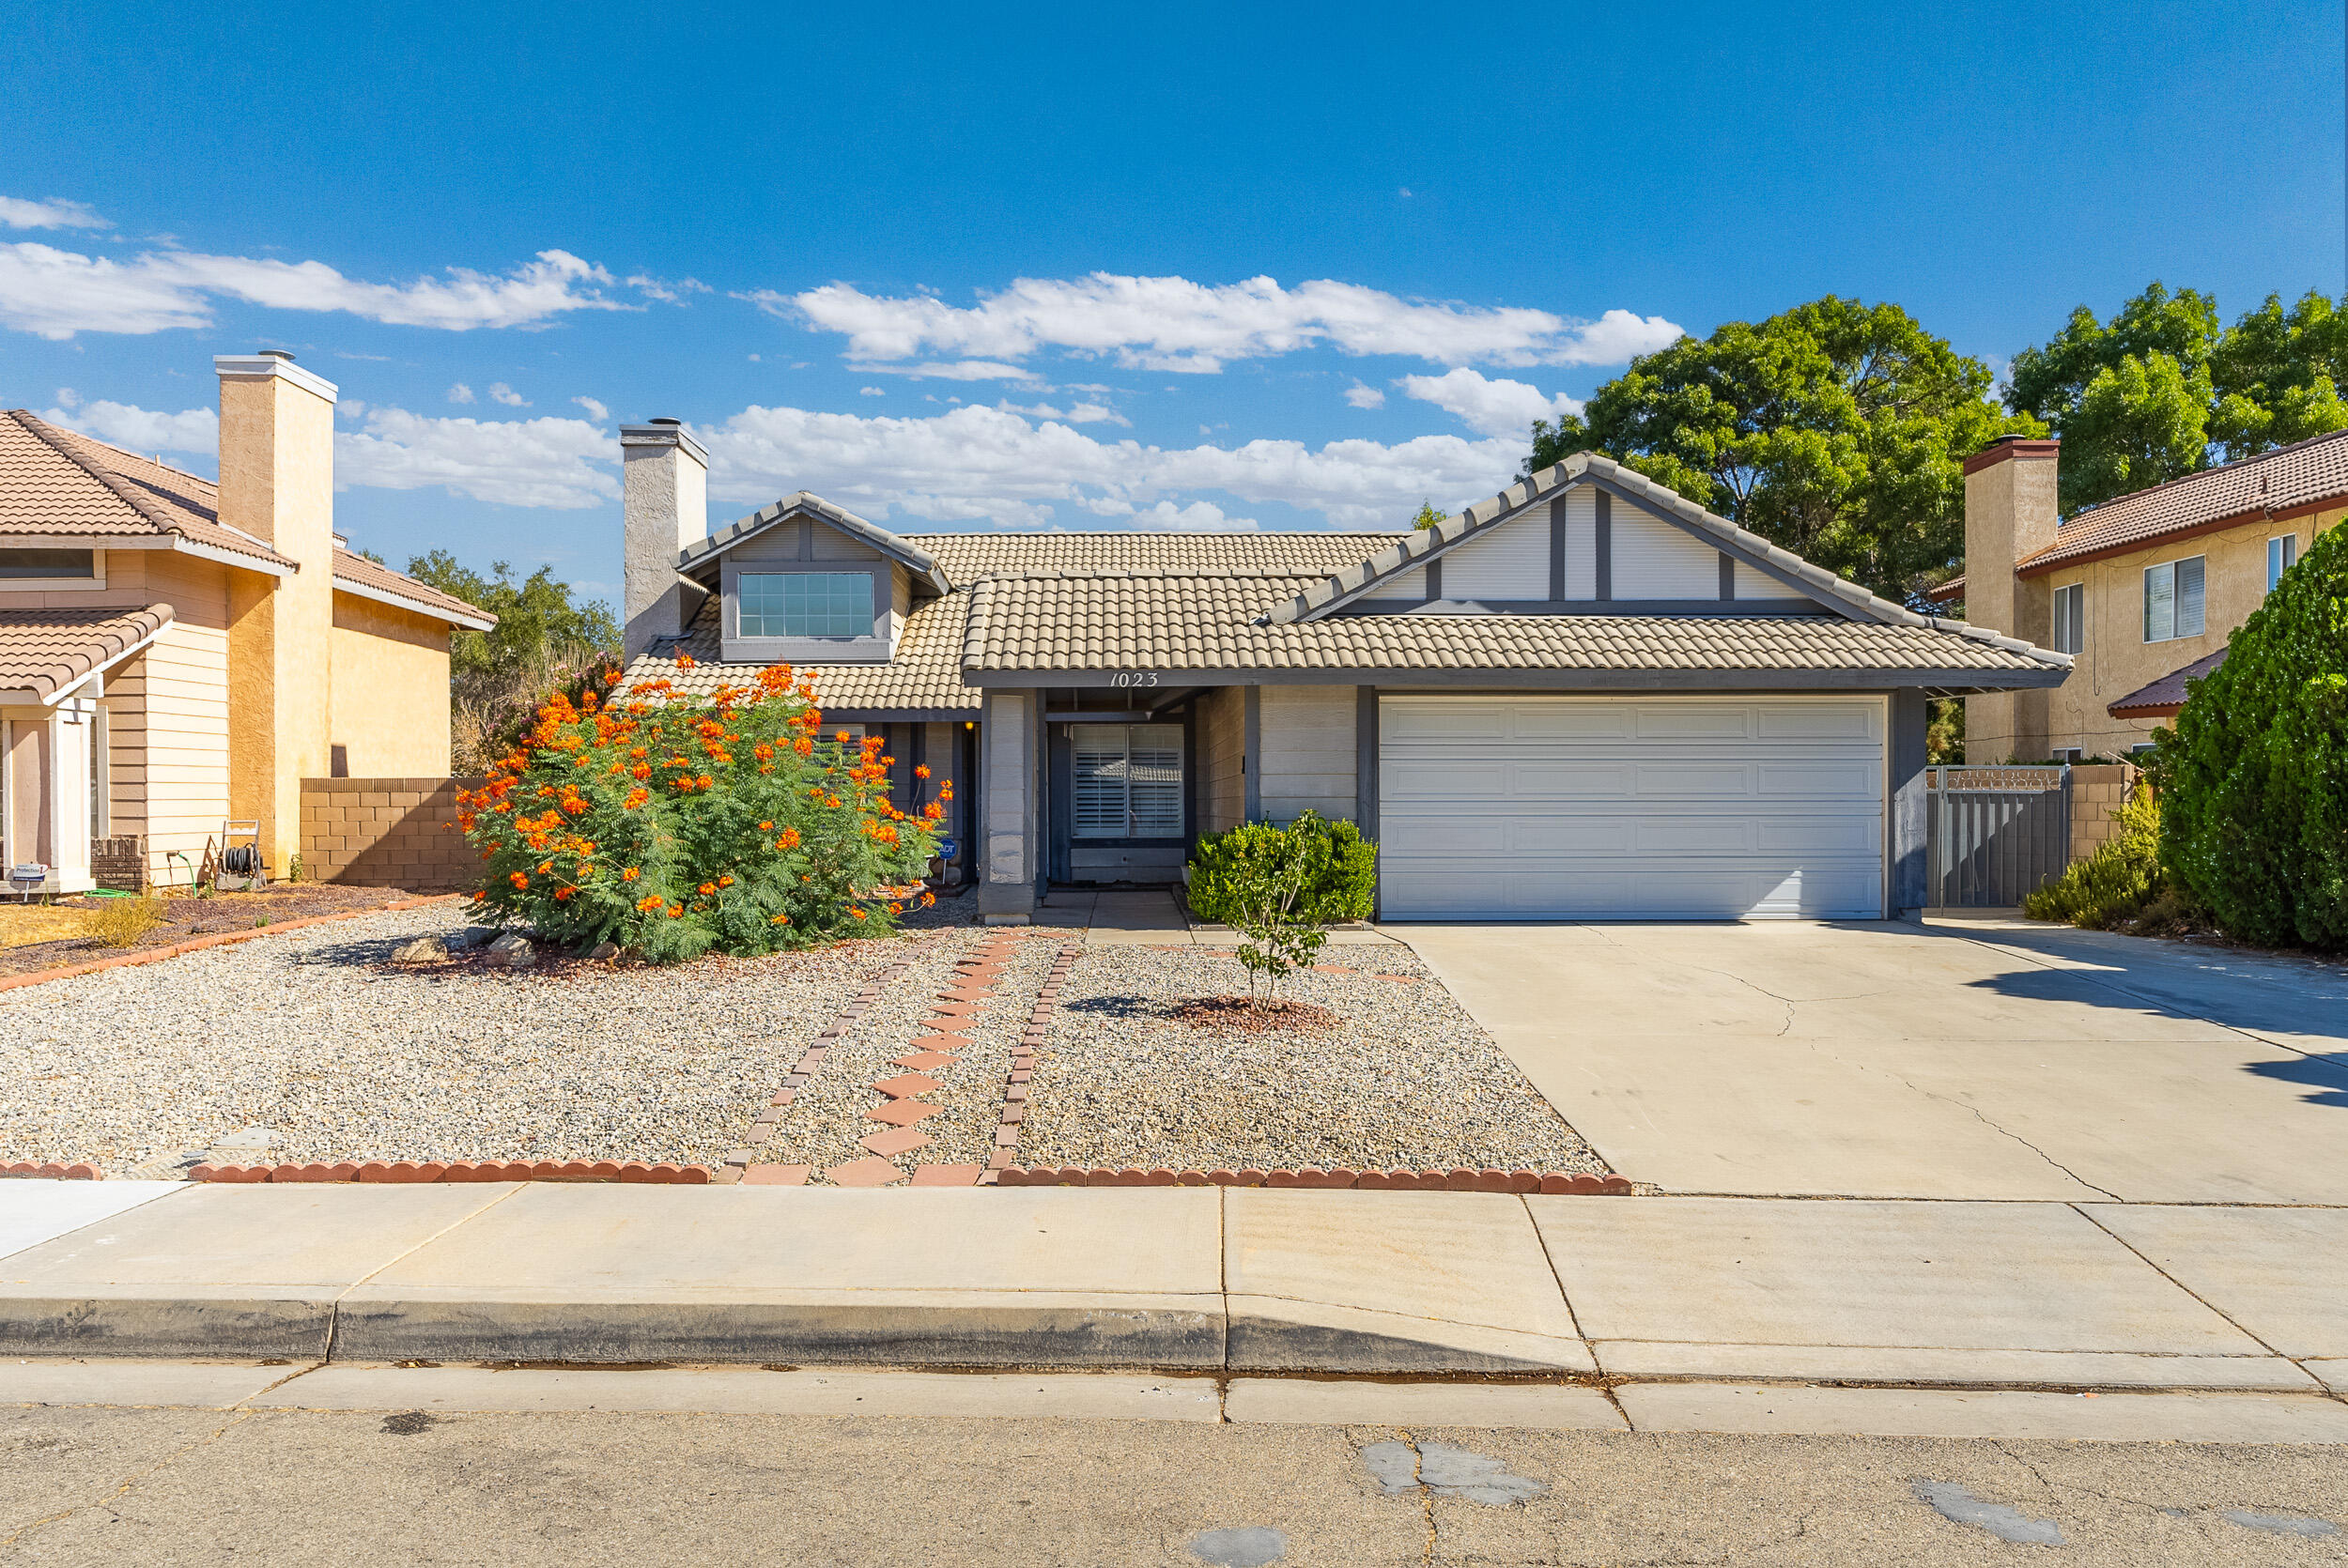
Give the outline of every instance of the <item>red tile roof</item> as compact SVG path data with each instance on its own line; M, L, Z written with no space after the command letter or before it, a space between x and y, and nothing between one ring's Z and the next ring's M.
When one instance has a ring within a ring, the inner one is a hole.
M2109 704L2108 711L2114 718L2175 717L2187 699L2187 684L2209 674L2224 662L2228 650L2222 648L2160 678Z
M2303 515L2328 506L2348 505L2348 431L2343 429L2109 500L2061 524L2054 544L2016 562L2016 576L2032 577L2072 563L2124 553L2160 542L2262 518Z
M19 609L0 609L0 691L29 691L44 701L73 684L151 636L173 619L171 606L159 604L136 611L112 607Z

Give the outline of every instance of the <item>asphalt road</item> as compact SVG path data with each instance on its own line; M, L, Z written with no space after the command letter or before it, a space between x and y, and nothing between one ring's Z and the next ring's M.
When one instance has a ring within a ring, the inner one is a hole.
M789 1565L1332 1564L1415 1568L1429 1564L1973 1564L2279 1565L2348 1561L2348 1448L1696 1436L1081 1420L922 1420L595 1413L505 1415L21 1407L0 1409L0 1564L562 1564L565 1568L751 1561Z

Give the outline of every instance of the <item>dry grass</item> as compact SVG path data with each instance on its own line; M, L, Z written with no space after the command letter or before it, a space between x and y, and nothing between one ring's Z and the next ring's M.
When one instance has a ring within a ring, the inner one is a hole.
M23 904L0 904L0 950L85 935L90 911L78 908Z
M82 933L98 945L116 948L130 948L166 919L162 900L144 896L104 899L84 915Z

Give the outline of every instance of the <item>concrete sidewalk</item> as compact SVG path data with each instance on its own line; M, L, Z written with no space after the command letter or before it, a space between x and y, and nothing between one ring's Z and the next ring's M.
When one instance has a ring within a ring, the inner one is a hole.
M2348 1210L2012 1203L1824 1202L1217 1189L808 1190L540 1184L388 1186L20 1183L1 1186L0 1352L8 1355L466 1361L767 1363L1160 1369L1222 1373L1529 1374L1568 1378L2262 1391L2348 1394Z

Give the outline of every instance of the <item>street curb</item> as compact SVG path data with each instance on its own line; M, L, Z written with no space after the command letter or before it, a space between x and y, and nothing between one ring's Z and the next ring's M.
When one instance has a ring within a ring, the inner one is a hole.
M1557 1195L1631 1195L1634 1183L1620 1176L1542 1174L1530 1171L1466 1170L1441 1171L1321 1169L1140 1169L1014 1168L997 1170L996 1186L1157 1187L1199 1186L1471 1191Z
M713 1172L706 1166L637 1161L400 1161L278 1163L255 1165L198 1164L187 1173L190 1181L231 1183L399 1183L538 1181L703 1185L712 1183Z
M363 910L298 918L239 931L214 933L155 949L124 954L89 962L0 978L0 992L114 969L148 964L204 949L262 938L307 927L470 899L470 894L453 893L390 902Z
M104 1180L104 1172L89 1162L62 1163L57 1161L38 1162L23 1161L0 1165L0 1178L21 1178L83 1180Z

